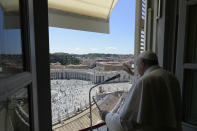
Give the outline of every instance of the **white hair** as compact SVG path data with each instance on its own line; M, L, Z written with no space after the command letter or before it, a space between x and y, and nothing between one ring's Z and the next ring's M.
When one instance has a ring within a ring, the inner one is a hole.
M138 56L138 60L140 58L145 60L158 61L157 55L153 52L149 51L145 51L143 52Z
M141 60L150 66L154 65L158 65L159 64L158 61L157 55L153 52L149 51L145 51L143 52L137 57L136 62L139 60Z

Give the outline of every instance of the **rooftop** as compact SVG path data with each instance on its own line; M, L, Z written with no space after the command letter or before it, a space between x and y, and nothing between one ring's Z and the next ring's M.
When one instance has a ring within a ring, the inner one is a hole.
M73 116L73 117L61 122L61 123L54 125L53 128L54 131L78 131L78 130L86 128L90 126L89 112L89 108L88 108L79 114L75 116ZM95 103L92 107L92 111L93 125L96 125L98 121L102 120L101 119L98 111L98 107L97 109Z

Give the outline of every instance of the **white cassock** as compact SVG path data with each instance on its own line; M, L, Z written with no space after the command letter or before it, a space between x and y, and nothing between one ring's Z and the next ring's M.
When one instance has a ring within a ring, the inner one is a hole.
M114 113L112 112L108 113L105 118L106 123L110 131L181 131L181 118L180 114L181 104L181 96L179 84L177 80L174 75L168 72L157 66L152 66L146 70L143 76L139 78L135 84L131 88L125 100L118 110L118 111Z

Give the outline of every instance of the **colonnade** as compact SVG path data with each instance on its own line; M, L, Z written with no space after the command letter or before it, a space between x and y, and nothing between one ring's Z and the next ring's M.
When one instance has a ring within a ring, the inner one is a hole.
M58 79L74 79L81 80L90 81L95 84L100 83L117 74L120 74L120 78L118 78L110 82L126 82L131 81L131 76L126 73L122 71L98 71L82 70L59 69L51 69L50 74L51 80Z

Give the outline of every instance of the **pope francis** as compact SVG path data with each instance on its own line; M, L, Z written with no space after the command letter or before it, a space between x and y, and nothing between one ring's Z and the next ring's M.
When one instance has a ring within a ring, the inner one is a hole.
M181 131L181 118L180 114L181 104L181 96L179 84L177 80L173 74L169 72L165 71L165 70L158 66L158 61L157 57L155 53L148 51L146 51L138 56L136 63L137 68L139 75L140 73L140 78L134 83L129 92L127 97L123 101L123 99L119 101L111 112L109 112L102 110L100 114L102 118L105 122L110 131ZM133 74L127 66L125 66L125 69L128 73Z

